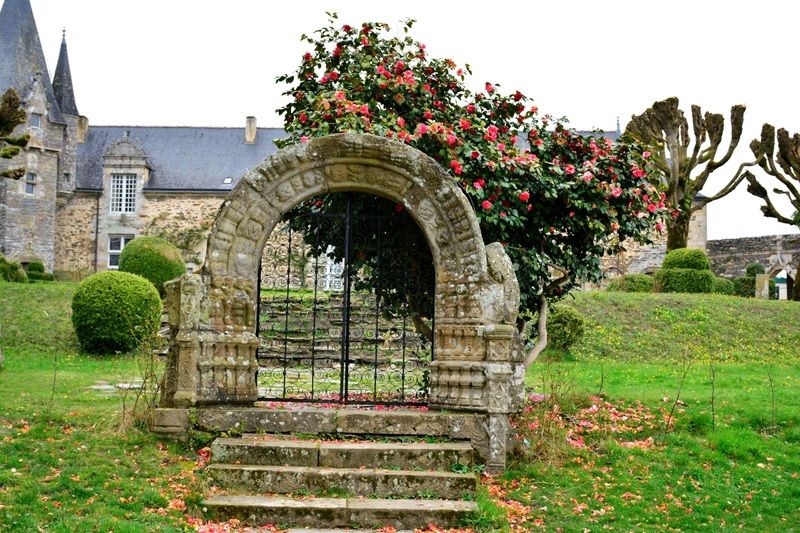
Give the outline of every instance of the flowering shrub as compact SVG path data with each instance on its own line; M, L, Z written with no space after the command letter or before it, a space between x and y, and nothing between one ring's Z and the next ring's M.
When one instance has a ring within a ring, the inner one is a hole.
M651 168L648 151L632 140L613 143L607 139L580 135L549 115L542 115L522 92L504 93L498 85L487 82L480 92L471 92L464 84L470 68L457 66L452 60L430 57L425 46L408 35L414 21L404 22L401 37L391 35L388 24L367 22L358 26L338 25L333 14L328 26L301 38L309 47L295 72L276 78L290 87L284 94L291 100L277 112L283 116L289 137L279 142L280 147L339 132L371 133L414 146L440 163L460 186L474 207L485 242L501 241L515 265L522 292L522 310L537 310L541 296L558 298L583 281L597 281L601 276L599 261L604 253L620 251L625 238L645 242L653 228L663 229L662 217L667 211L663 196L647 181ZM318 209L335 200L328 198L310 203L299 209ZM385 276L382 283L392 284L391 276ZM412 218L406 217L404 224L414 225Z

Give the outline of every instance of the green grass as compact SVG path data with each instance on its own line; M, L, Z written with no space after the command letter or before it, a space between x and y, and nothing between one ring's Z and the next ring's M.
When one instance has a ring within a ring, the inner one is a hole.
M43 530L60 532L93 531L137 532L142 531L184 531L186 522L182 512L169 509L171 500L184 497L184 487L191 485L193 457L185 458L187 451L173 444L161 442L152 434L134 429L120 432L122 395L108 395L87 389L98 380L124 382L137 375L137 364L131 356L90 356L81 353L70 323L70 300L77 284L61 283L19 285L0 282L0 343L5 359L4 369L0 373L0 530L25 532Z
M571 351L574 357L580 359L600 358L633 361L700 359L712 358L718 361L800 361L800 302L759 300L716 294L673 294L594 292L577 293L575 299L567 297L565 304L578 309L587 319L586 335Z
M800 306L792 302L768 302L716 296L643 295L592 293L579 295L573 302L589 319L587 336L568 354L552 353L529 369L528 385L557 394L526 416L539 416L558 402L558 424L544 434L552 444L537 459L515 460L505 474L484 483L476 496L480 511L467 524L478 531L508 531L516 528L571 531L613 529L621 531L703 530L800 531L800 363L797 321ZM183 531L188 529L182 502L196 509L204 484L192 451L135 428L120 432L121 395L110 396L86 389L97 381L124 382L137 374L137 362L128 355L89 356L81 353L71 327L69 306L75 283L21 284L0 283L0 341L6 364L0 375L0 531ZM627 406L655 416L642 430L620 427L586 414L599 392L612 406ZM583 434L585 448L570 447L565 437L591 421L595 430ZM715 424L712 428L710 361L716 372ZM625 442L642 442L651 436L654 444L643 449L623 447ZM663 419L674 408L674 426L667 430ZM675 404L679 386L681 403Z

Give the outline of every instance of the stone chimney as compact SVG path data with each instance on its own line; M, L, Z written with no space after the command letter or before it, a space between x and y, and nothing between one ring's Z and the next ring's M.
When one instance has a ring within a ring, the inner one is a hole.
M89 121L87 117L82 115L78 116L76 130L77 143L85 143L88 132L89 125Z
M255 144L257 137L257 124L255 116L246 116L245 140L245 144Z

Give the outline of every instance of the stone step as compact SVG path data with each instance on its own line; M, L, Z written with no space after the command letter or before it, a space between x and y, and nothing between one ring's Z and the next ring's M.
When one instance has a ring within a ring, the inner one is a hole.
M469 443L424 443L374 442L332 442L267 438L256 436L247 438L217 438L212 445L212 455L214 462L232 464L297 466L339 468L397 468L412 465L419 469L449 471L456 464L472 466L473 450Z
M477 507L473 501L378 499L304 498L270 497L264 496L216 496L204 500L203 504L208 510L209 518L221 521L237 519L246 525L258 527L267 524L279 524L297 527L312 527L343 528L347 527L366 528L384 528L388 526L399 529L425 528L430 524L443 528L455 527L476 511Z
M349 495L371 497L460 499L465 496L471 497L477 488L477 477L473 474L466 474L447 472L358 468L337 468L294 466L277 466L215 463L208 466L207 471L216 484L224 488L234 488L240 491L284 494L303 493L321 494L335 492L343 492Z

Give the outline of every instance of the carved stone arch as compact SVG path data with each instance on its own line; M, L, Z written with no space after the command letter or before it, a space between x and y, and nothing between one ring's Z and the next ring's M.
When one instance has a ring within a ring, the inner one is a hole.
M399 142L371 135L339 134L316 139L281 150L245 174L222 205L209 236L205 263L200 271L169 282L167 304L173 336L162 404L185 406L203 403L253 402L256 398L257 340L254 331L257 276L261 254L269 236L282 217L299 203L323 193L353 191L380 196L404 205L426 237L432 253L436 273L435 302L435 330L436 360L431 365L429 398L432 405L503 415L511 411L522 391L519 366L523 355L514 327L519 305L519 289L511 262L500 244L484 245L476 216L467 198L441 166L419 150Z

